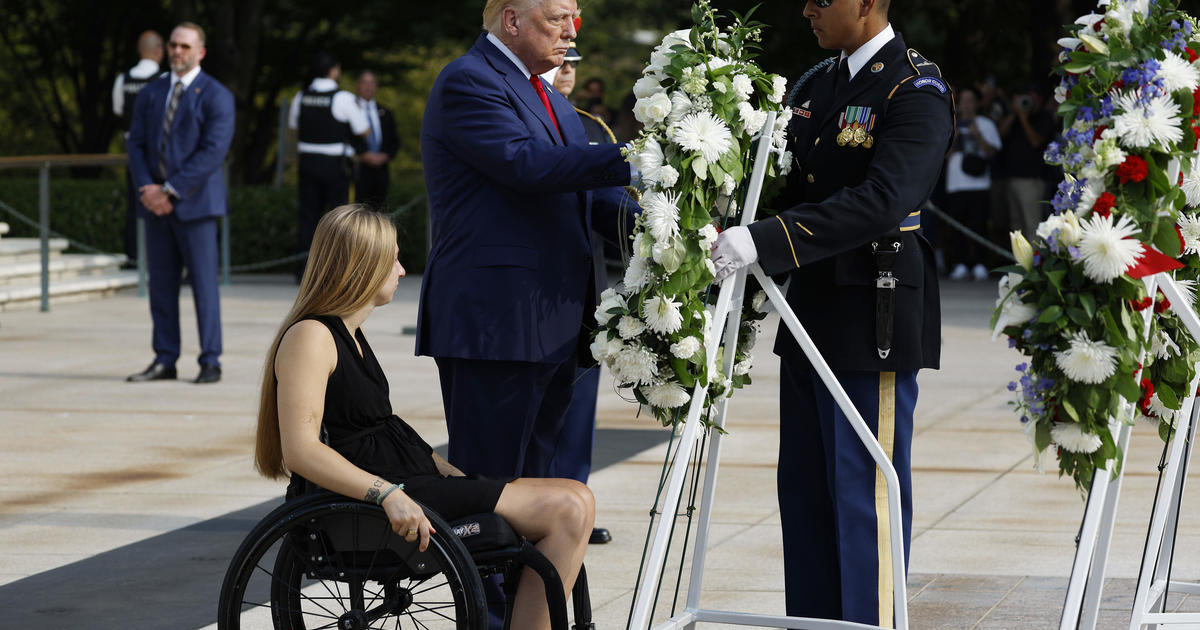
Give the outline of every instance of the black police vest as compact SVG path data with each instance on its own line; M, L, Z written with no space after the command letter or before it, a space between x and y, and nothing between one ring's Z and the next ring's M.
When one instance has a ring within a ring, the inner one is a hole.
M349 123L340 121L334 118L332 111L334 96L339 90L315 91L306 88L301 94L298 125L298 140L305 143L316 144L350 143L353 135Z
M133 78L128 70L123 75L122 91L123 97L123 108L120 122L122 130L129 131L131 127L136 98L142 89L161 75L156 73L144 78Z

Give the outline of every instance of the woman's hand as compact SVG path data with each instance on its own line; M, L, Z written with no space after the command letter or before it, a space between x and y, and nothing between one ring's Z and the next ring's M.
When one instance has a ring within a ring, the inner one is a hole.
M419 551L427 550L430 535L436 532L420 506L401 490L396 490L387 495L382 504L393 530L407 541L412 542L419 540Z

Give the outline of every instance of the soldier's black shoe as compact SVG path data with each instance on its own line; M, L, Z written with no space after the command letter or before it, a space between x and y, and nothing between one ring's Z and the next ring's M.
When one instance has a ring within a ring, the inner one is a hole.
M207 365L201 365L199 373L193 381L195 383L199 384L214 383L219 381L221 377L221 369L219 366Z
M605 528L594 528L589 538L589 544L605 544L611 541L612 537L609 531Z
M160 380L173 380L177 378L176 368L155 362L143 371L130 375L125 380L129 382L144 382Z

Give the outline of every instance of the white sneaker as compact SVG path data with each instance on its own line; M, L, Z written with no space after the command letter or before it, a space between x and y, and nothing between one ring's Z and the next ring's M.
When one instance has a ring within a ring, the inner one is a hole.
M969 275L969 272L966 266L962 264L957 264L950 273L949 278L954 281L959 281L967 279Z
M988 270L981 264L976 263L972 269L972 273L974 280L979 281L985 281L988 277Z

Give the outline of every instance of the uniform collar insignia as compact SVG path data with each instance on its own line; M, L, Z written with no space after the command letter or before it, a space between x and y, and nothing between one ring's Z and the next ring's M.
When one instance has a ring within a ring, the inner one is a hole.
M883 70L885 66L883 62L877 62L872 65L870 69L872 73L877 73Z

